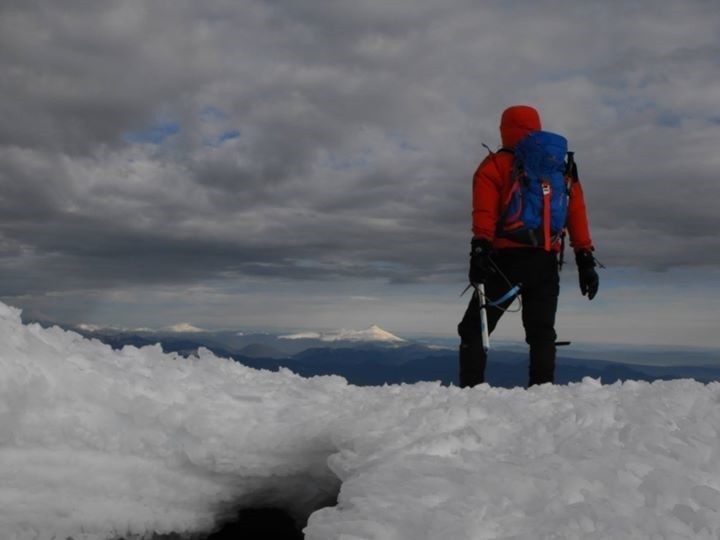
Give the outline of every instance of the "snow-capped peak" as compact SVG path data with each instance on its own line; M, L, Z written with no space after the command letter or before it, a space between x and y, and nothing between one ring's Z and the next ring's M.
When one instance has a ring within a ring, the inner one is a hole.
M96 325L92 324L80 323L75 326L78 330L86 332L97 332L103 329L101 326Z
M405 340L383 329L376 325L372 325L371 327L365 330L356 331L354 330L341 330L338 334L337 340L338 339L353 341L370 341L393 342L403 342Z
M180 323L163 328L164 331L172 332L177 333L191 333L204 332L204 330L188 323Z
M342 329L338 331L322 333L318 332L302 332L294 334L279 336L283 339L315 339L327 342L342 341L374 342L395 343L407 341L383 329L376 325L372 325L371 327L365 330L352 330Z

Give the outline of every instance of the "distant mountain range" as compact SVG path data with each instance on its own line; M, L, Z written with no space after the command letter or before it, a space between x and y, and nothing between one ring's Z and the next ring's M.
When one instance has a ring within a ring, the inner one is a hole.
M166 352L175 352L184 356L194 355L200 347L207 348L218 356L229 357L247 366L260 369L277 370L284 367L305 377L321 375L339 375L356 385L374 385L440 381L444 384L457 384L457 351L453 348L442 348L402 339L374 326L365 331L344 331L333 333L306 333L281 336L269 334L244 334L236 332L208 332L193 328L192 332L162 331L128 331L109 329L75 328L83 335L101 340L114 348L130 345L138 347L160 343ZM720 380L720 364L674 365L651 365L616 362L600 359L574 357L564 349L559 349L556 372L556 383L563 384L581 380L585 377L600 378L603 383L610 384L620 380L644 380L691 378L704 383ZM485 378L490 385L508 388L526 385L527 376L527 353L501 349L492 351Z

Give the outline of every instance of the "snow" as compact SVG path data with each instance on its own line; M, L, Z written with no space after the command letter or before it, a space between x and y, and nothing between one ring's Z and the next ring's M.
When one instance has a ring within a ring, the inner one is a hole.
M352 330L342 329L338 331L325 333L319 332L303 332L280 336L281 339L289 339L293 340L300 339L314 339L328 342L343 341L355 341L395 343L405 342L406 340L395 335L383 329L376 325L372 325L371 327L365 330Z
M302 332L291 334L278 336L281 339L297 340L304 339L322 339L323 335L318 332L307 331L309 332Z
M97 332L103 329L102 327L97 325L84 323L79 323L76 327L78 330L92 333Z
M308 540L521 539L719 538L720 529L720 382L704 385L690 380L604 385L589 378L578 384L517 389L444 387L436 383L377 387L353 387L338 377L301 378L285 370L278 373L251 369L201 350L198 359L163 353L159 346L118 350L60 329L21 324L18 310L0 304L0 529L3 540L62 538L89 540L156 533L209 531L226 513L243 506L275 505L305 516L339 491L338 504L311 513L305 533Z
M164 328L163 330L170 332L177 333L197 333L204 332L204 330L189 323L179 323Z

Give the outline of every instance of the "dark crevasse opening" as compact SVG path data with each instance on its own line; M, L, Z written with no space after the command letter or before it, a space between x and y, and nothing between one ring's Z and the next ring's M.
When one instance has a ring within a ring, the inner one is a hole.
M339 492L339 482L338 491L329 498L316 505L305 514L299 514L280 507L268 507L245 508L239 509L231 519L223 523L220 529L202 539L211 540L304 540L303 531L312 512L328 506L336 506Z
M207 540L226 540L245 539L252 540L271 539L276 540L302 540L304 536L302 530L306 523L299 523L286 511L280 508L249 508L240 510L234 520L223 525L221 529L207 537Z
M277 477L271 487L266 486L245 494L233 504L224 505L217 517L217 525L215 529L207 532L189 533L174 532L168 533L153 533L148 540L298 540L304 539L303 531L311 514L320 509L337 506L342 482L323 467L324 473L319 475L316 471L290 477ZM123 536L113 536L111 540L147 540L147 535L128 534Z
M223 522L220 528L207 535L187 535L178 533L160 534L154 534L150 539L155 540L304 540L303 532L310 514L303 516L294 515L286 509L275 507L259 507L257 508L241 508L229 519ZM314 509L317 510L323 507L337 504L336 498ZM132 540L137 537L131 536L117 538L113 540Z
M337 481L330 490L325 491L325 496L321 498L316 498L310 504L306 501L292 509L268 504L251 507L242 507L233 512L228 513L226 519L222 521L219 528L207 536L201 536L199 540L300 540L304 539L303 531L311 514L322 508L336 505L341 483Z

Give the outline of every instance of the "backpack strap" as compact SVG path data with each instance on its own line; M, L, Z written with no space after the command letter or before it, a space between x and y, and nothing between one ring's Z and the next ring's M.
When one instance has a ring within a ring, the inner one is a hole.
M568 150L567 155L567 164L565 173L568 198L569 198L571 194L572 184L579 182L579 178L577 166L574 160L574 152ZM565 241L566 231L564 227L560 239L561 243L558 262L559 271L561 271L564 264Z
M565 174L567 178L571 179L573 183L579 182L579 178L578 173L577 166L574 160L574 152L568 150L567 155L567 165Z
M551 218L551 203L552 189L550 183L547 181L543 181L541 185L542 189L543 203L543 217L542 222L544 245L545 251L551 251L551 226L550 222Z

